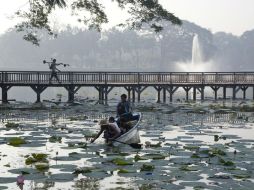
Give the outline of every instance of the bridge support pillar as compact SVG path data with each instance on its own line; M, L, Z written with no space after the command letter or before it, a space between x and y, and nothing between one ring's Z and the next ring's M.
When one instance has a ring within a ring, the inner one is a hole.
M104 91L102 87L99 87L99 91L98 89L99 95L99 104L103 104L104 102Z
M65 88L68 92L68 102L72 103L73 101L74 103L74 96L77 91L82 87L80 86L76 87L75 85L68 85L70 86L66 86Z
M216 101L217 99L217 95L218 89L221 87L215 86L211 86L211 88L212 88L214 92L214 97Z
M193 87L193 100L196 101L196 87Z
M141 98L141 93L148 87L142 87L138 86L136 89L136 90L138 97L138 102L140 102Z
M137 99L139 103L141 99L141 92L140 87L137 87L137 94L138 98Z
M201 100L204 101L204 87L201 87Z
M108 102L108 96L109 92L113 89L113 86L109 88L108 87L104 87L104 91L103 89L104 93L105 102L104 102L106 106Z
M163 88L163 103L166 103L166 90L167 89Z
M136 92L135 87L133 87L132 90L132 101L134 104L135 100L135 90Z
M173 100L173 95L175 92L179 87L169 86L171 87L165 89L169 92L170 98L170 102L174 101Z
M127 94L128 98L127 96L129 102L130 100L131 102L131 92L132 88L129 86L125 87L124 87L127 91L128 96Z
M192 88L187 86L182 88L185 90L186 94L186 101L190 100L189 99L189 90Z
M233 100L237 99L236 98L236 95L237 93L240 89L240 87L235 86L234 85L232 89L233 91Z
M226 87L224 85L223 90L223 98L225 101L226 97Z
M44 86L36 85L35 86L31 86L31 88L35 91L36 95L36 102L34 103L38 103L41 102L41 93L48 87Z
M157 103L160 103L161 101L161 93L162 87L158 86L154 86L154 87L157 91Z
M201 95L201 101L205 100L204 99L204 87L199 87L201 88L197 88Z
M248 88L248 86L242 86L241 89L243 92L243 99L246 99L246 91Z
M9 103L8 100L8 90L12 87L10 86L2 86L2 103L4 104L8 104Z
M252 87L253 89L253 97L252 97L254 101L254 86Z

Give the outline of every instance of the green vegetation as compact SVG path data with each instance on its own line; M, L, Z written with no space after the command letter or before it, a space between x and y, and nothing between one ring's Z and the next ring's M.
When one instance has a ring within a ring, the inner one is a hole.
M133 171L125 169L119 169L117 173L121 174L128 173L135 173L137 171Z
M236 174L232 176L238 179L246 179L251 178L251 176L247 174L238 174L236 175Z
M48 163L47 156L47 154L39 153L40 154L33 153L32 155L27 158L26 157L25 163L26 165L30 165L37 162L43 162Z
M151 159L155 160L164 159L167 157L161 154L146 154L145 153L144 158Z
M88 117L84 115L85 116L72 116L68 118L70 121L83 121L88 119Z
M49 142L54 143L58 142L61 143L62 141L62 137L52 136L49 138Z
M235 164L231 161L225 161L223 158L219 157L219 162L225 166L234 166Z
M15 129L19 127L19 125L20 124L16 123L9 122L5 124L6 128L11 128Z
M23 144L24 144L28 143L22 138L18 137L13 137L8 140L8 145L14 146L17 147Z
M150 190L155 188L154 185L150 184L142 184L139 188L139 190Z
M132 161L130 160L125 160L121 158L113 158L115 159L111 160L111 162L117 165L133 165Z
M49 165L46 163L36 163L35 166L36 169L40 171L44 171L49 169Z
M144 157L137 154L136 154L134 158L134 159L136 162L140 160L146 160L148 159Z
M81 168L76 168L73 173L74 174L76 175L81 174L88 173L93 172L91 171L95 168L83 167Z
M155 166L150 164L143 164L141 168L139 169L142 171L153 171L155 168Z
M192 146L188 145L189 146L184 146L183 148L190 151L194 151L199 150L200 147L196 146Z
M185 171L198 171L198 170L194 168L187 165L184 165L180 167L180 170Z
M87 143L83 142L81 142L76 144L74 143L68 143L68 147L71 148L75 149L76 148L81 148L86 149L87 147Z

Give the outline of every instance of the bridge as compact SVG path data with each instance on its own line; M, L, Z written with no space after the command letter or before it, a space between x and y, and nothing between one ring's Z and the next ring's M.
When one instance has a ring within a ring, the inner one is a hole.
M246 91L250 86L253 90L253 100L254 98L254 72L61 72L57 73L59 80L58 82L54 77L51 81L51 72L47 71L0 71L0 85L2 92L2 103L8 103L8 90L12 87L31 87L34 91L37 97L35 102L41 102L40 94L48 87L64 87L68 93L68 101L70 102L74 101L74 94L82 87L94 87L98 92L98 100L102 103L106 103L108 99L108 96L112 89L116 87L121 87L126 89L129 98L135 103L135 100L140 101L142 92L148 87L153 87L157 92L157 99L160 103L162 95L162 102L166 102L167 93L169 96L169 101L173 101L173 95L179 88L183 88L186 93L186 101L190 98L189 94L191 89L193 89L192 98L195 102L197 93L198 91L200 94L201 100L204 100L205 92L205 88L211 88L214 92L214 100L218 98L217 93L220 88L223 88L223 98L226 99L226 88L232 88L232 98L235 99L237 92L242 91L244 100L246 97Z

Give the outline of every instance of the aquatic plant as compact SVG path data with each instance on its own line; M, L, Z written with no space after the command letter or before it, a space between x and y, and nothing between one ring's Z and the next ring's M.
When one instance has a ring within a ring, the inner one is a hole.
M254 106L244 105L241 107L240 107L239 111L244 112L254 112Z
M17 147L23 144L24 144L28 143L22 138L18 137L13 137L8 140L8 145L15 146Z
M43 162L48 163L47 156L47 154L40 153L36 154L38 153L33 153L32 155L27 158L26 157L25 163L26 165L30 165L37 162Z
M93 172L91 171L95 168L84 167L80 167L82 168L76 168L72 174L78 175L79 174L88 173Z
M139 188L139 190L150 190L155 188L154 185L150 184L142 184Z
M113 158L115 159L111 160L111 162L117 165L133 165L132 161L128 160L125 160L121 158Z
M184 165L179 168L179 169L183 171L198 171L198 170L192 167L187 165Z
M144 158L149 159L157 160L161 159L165 159L167 157L161 154L146 154L142 156L144 156Z
M20 126L18 125L20 124L16 123L9 122L5 124L6 128L18 128Z
M153 171L155 168L155 166L151 164L143 164L141 168L139 169L142 171Z
M190 151L195 151L199 150L200 147L196 146L194 146L186 145L188 146L184 146L183 148Z
M136 162L140 160L146 160L148 159L144 157L137 154L136 154L134 158L134 159Z
M36 163L35 166L36 169L40 171L44 171L49 169L49 165L46 163Z
M238 179L246 179L251 178L251 175L245 174L236 174L232 176Z
M54 143L58 142L61 143L62 141L62 137L52 136L49 138L49 142Z
M162 146L162 142L159 142L155 144L150 143L152 142L146 141L145 144L146 147L150 147L157 148Z
M234 166L235 164L231 161L225 161L223 158L219 157L219 162L225 166Z

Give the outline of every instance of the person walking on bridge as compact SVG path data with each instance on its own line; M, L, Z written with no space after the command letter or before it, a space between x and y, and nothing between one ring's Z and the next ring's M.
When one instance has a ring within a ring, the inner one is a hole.
M56 59L52 59L52 62L48 62L44 60L43 63L45 63L43 64L48 63L49 67L49 68L51 71L51 75L49 81L50 85L51 83L53 78L57 78L55 79L59 82L57 83L61 83L57 74L57 72L61 72L57 67L57 66L62 65L65 67L68 65L69 66L68 64L58 63L56 63Z

